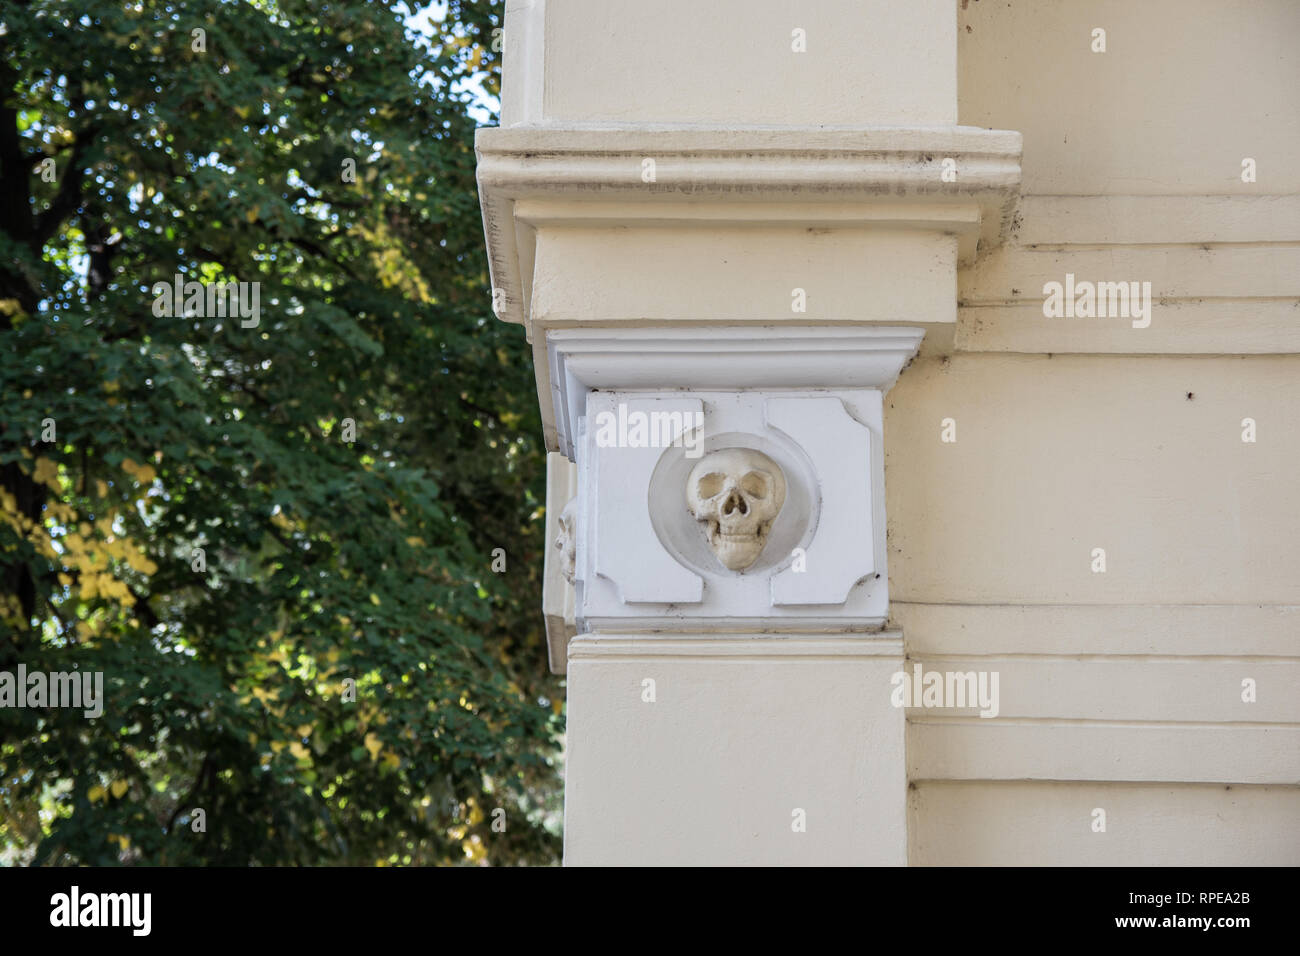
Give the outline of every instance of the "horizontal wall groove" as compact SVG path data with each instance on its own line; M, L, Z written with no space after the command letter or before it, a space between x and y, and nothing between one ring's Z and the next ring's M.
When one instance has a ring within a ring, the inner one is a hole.
M909 779L909 783L916 785L940 785L965 787L990 785L1015 787L1026 783L1041 784L1056 784L1070 786L1090 786L1137 788L1189 788L1222 790L1228 788L1257 789L1300 789L1300 783L1263 783L1252 781L1183 780L1179 781L1138 781L1122 779L1052 777L1000 777L975 780L943 777L916 777Z
M1300 729L1300 721L1267 722L1251 721L1214 721L1118 720L1046 716L1040 717L1003 717L983 718L967 715L943 715L932 713L924 708L906 708L908 726L978 726L990 728L997 726L1028 726L1041 727L1047 725L1063 728L1108 728L1130 730L1182 730L1193 731L1235 729L1239 730ZM924 713L922 717L911 716Z
M1159 609L1197 609L1244 608L1275 609L1300 613L1300 605L1287 603L1264 603L1254 602L1232 603L1108 603L1104 602L1090 603L1064 603L1058 602L1028 603L1021 601L1005 601L985 603L930 601L921 601L905 599L891 600L891 606L899 606L987 609L992 608L1018 609L1025 608L1053 608L1072 609L1076 608Z
M991 651L986 653L971 652L951 653L910 653L905 657L907 661L959 663L963 661L991 661L1002 660L1010 662L1103 662L1126 663L1187 663L1192 664L1221 662L1226 663L1300 663L1300 655L1258 653L1246 655L1222 654L1130 654L1108 653L1003 653Z

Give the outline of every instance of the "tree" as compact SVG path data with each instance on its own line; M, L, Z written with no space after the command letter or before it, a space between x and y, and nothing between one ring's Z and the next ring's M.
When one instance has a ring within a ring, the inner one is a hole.
M555 860L556 740L562 721L558 687L547 674L539 604L543 474L532 366L522 332L493 319L476 194L468 82L495 95L498 5L455 0L426 44L400 4L282 0L64 3L0 1L4 61L0 118L0 395L0 573L4 576L0 672L103 674L103 715L92 721L70 706L0 707L0 852L23 862L177 864L548 862ZM506 572L491 571L494 548L506 549Z

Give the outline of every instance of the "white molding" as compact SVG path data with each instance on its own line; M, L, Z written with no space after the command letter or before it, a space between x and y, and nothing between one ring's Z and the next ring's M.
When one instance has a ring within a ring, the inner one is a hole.
M873 388L888 391L919 348L925 330L905 327L735 326L715 327L604 329L552 329L545 333L551 395L556 417L558 450L573 459L577 421L585 414L586 396L589 390L715 390L824 388L828 389Z
M569 642L569 659L715 658L744 659L780 658L825 659L851 657L865 658L882 657L901 660L903 653L903 633L897 630L833 638L792 634L741 634L722 636L710 634L675 634L670 637L624 634L582 634Z
M527 288L537 221L580 223L593 219L635 221L751 222L765 218L812 223L831 220L839 225L918 228L962 237L960 256L964 263L1001 243L1010 230L1020 190L1022 139L1020 133L969 127L763 128L723 129L673 126L599 127L523 125L479 130L476 138L477 174L493 288L500 293L498 316L506 321L528 324ZM643 158L656 160L656 182L644 183L640 175ZM956 161L956 180L946 183L941 175L946 158ZM515 205L526 201L530 222L521 219Z

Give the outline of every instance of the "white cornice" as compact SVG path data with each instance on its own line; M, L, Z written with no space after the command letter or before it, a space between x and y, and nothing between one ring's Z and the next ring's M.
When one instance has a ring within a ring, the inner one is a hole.
M558 450L573 459L573 442L588 390L691 389L698 391L748 389L875 388L887 391L919 347L925 331L921 328L870 326L847 327L763 326L550 329L546 333L547 373L539 369L539 380L549 381Z
M959 236L963 262L999 244L1010 229L1019 192L1022 139L1020 133L969 127L911 128L817 128L577 127L521 126L480 130L477 137L478 181L498 317L518 324L527 322L525 276L533 257L534 227L539 224L599 221L703 223L781 221L820 225L884 226L922 229ZM655 160L654 183L641 180L644 159ZM954 160L956 180L944 182L944 159Z

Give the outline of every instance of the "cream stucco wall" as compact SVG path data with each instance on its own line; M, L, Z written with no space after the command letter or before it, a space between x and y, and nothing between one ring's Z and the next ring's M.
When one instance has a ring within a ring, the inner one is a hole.
M889 614L886 632L657 633L654 626L580 636L568 645L570 766L566 798L568 862L1027 864L1300 864L1300 154L1300 5L1291 0L829 0L797 7L776 1L509 0L501 129L480 135L480 182L499 316L526 326L535 350L556 509L581 485L562 455L575 455L578 413L564 404L575 383L555 359L555 330L596 330L641 350L660 379L613 384L641 389L701 387L647 337L688 326L774 330L905 325L926 330L920 352L883 399ZM920 707L890 708L890 676L900 667L999 674L998 716ZM1044 283L1077 280L1150 283L1152 319L1044 317ZM553 560L546 609L556 663L576 617ZM809 809L809 829L791 838L790 808ZM711 368L712 388L753 388ZM644 679L660 679L658 701L641 698ZM790 49L793 29L806 31L808 53ZM791 314L794 288L807 291L806 310ZM956 179L940 178L941 162L955 155Z
M1010 243L961 274L955 352L916 361L886 400L887 502L894 620L911 656L928 669L999 670L1002 708L997 720L909 711L909 851L912 864L1295 864L1300 862L1300 353L1300 6L1287 1L1100 3L968 3L958 12L960 122L1022 131L1025 139L1021 219ZM1150 328L1137 329L1126 319L1045 319L1042 287L1071 271L1080 279L1151 281L1156 302ZM1090 52L1091 30L1106 29L1107 52ZM1245 157L1256 159L1258 182L1240 181ZM956 442L940 442L944 418L956 421ZM1093 572L1092 549L1105 548L1106 572ZM1257 442L1242 442L1244 418L1256 421ZM1245 679L1256 681L1257 702L1242 702ZM1092 827L1097 808L1107 811L1106 833Z
M956 117L955 21L949 14L953 0L831 0L794 6L784 3L702 3L697 0L598 0L511 0L506 15L517 25L529 21L529 36L508 36L506 74L536 70L535 84L517 83L503 101L502 123L609 124L691 123L723 127L752 125L853 126L868 117L877 125L952 125ZM795 52L801 41L807 53Z

